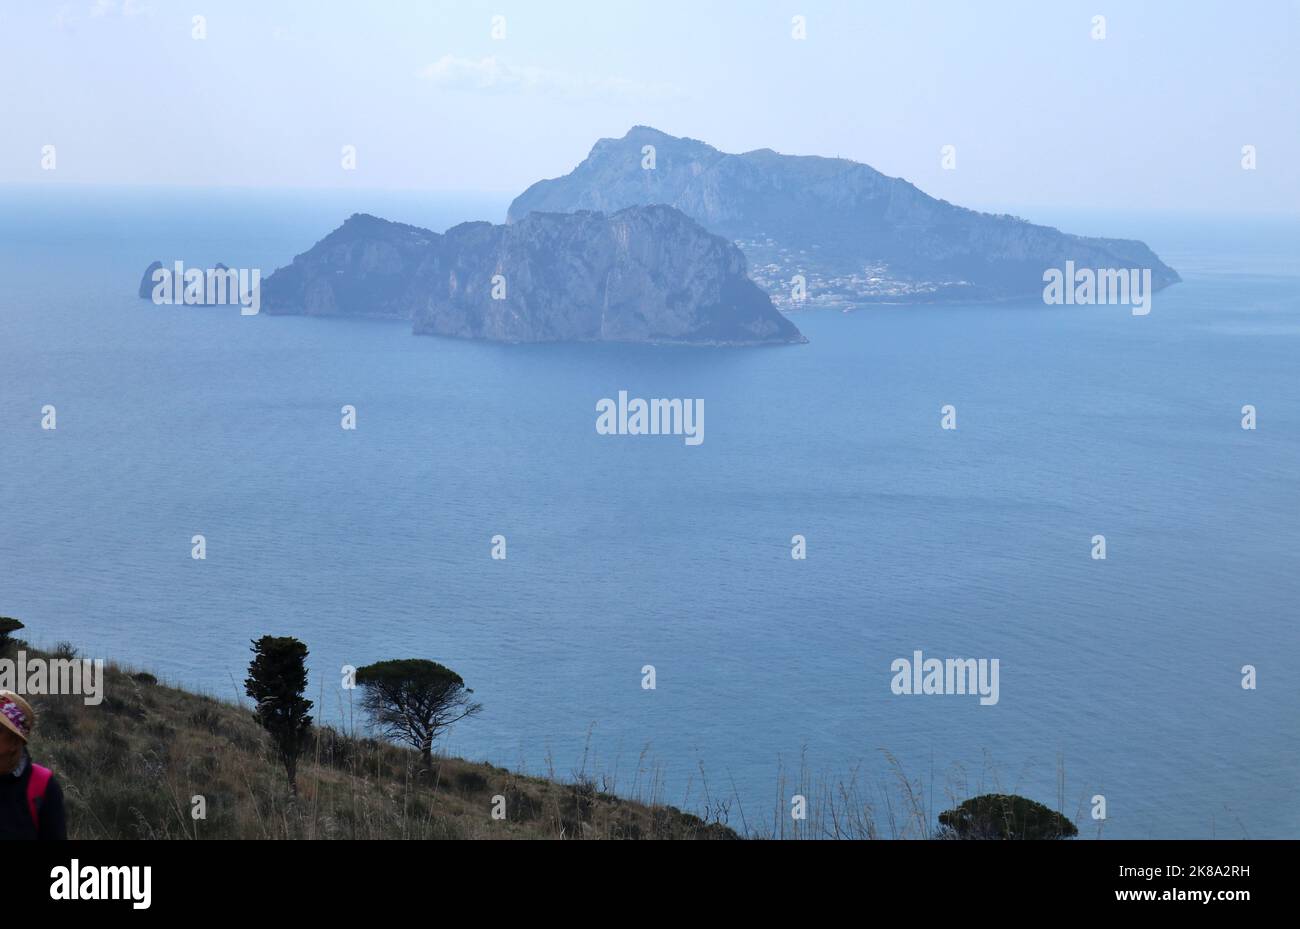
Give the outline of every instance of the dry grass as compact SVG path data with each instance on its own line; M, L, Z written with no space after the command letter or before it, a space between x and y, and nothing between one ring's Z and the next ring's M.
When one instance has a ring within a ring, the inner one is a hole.
M500 767L440 757L432 774L420 776L417 752L320 726L299 765L297 799L290 799L283 770L265 735L245 707L156 682L151 675L112 665L105 668L104 700L97 706L86 706L80 696L32 696L39 723L31 747L35 760L52 768L65 790L70 838L101 839L493 839L524 838L697 839L738 838L733 830L668 806L642 804L599 791L589 778L570 783L519 775ZM495 796L505 797L506 820L491 818ZM191 814L195 796L206 800L206 819L196 820ZM29 647L28 657L45 656Z

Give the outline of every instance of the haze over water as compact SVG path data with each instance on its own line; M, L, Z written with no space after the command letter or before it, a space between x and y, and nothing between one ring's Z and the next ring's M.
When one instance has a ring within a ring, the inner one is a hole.
M920 306L794 316L810 344L758 350L605 345L498 345L413 337L407 324L240 315L237 308L156 307L134 293L151 260L274 270L358 210L434 228L504 216L506 197L3 188L0 239L0 613L22 618L39 645L69 639L86 655L139 664L170 680L230 699L241 692L250 638L267 633L299 636L311 647L311 695L326 722L342 714L338 668L394 657L430 657L460 671L486 710L454 731L444 750L565 777L583 766L632 790L641 753L662 768L665 801L694 808L708 791L740 797L749 820L771 820L780 760L843 780L854 768L872 791L890 776L882 748L914 779L1014 791L1056 806L1058 765L1065 770L1065 810L1092 836L1087 799L1106 795L1110 837L1292 837L1300 827L1300 728L1295 692L1300 541L1300 223L1216 218L1027 215L1077 233L1141 237L1185 278L1137 319L1124 307ZM692 449L679 438L597 436L595 402L618 394L705 399L706 442ZM920 649L929 657L999 658L1001 700L891 694L889 663ZM508 537L508 561L489 559L490 537ZM338 428L343 404L357 406L358 431ZM938 428L943 404L958 408L957 432ZM58 431L40 430L42 405L58 407ZM1242 405L1258 407L1259 430L1240 429ZM807 536L809 559L790 559L791 535ZM208 537L207 561L189 558L194 533ZM1108 560L1089 558L1093 535L1107 536ZM1241 689L1245 664L1258 667L1258 690ZM657 690L641 689L643 665L656 666Z

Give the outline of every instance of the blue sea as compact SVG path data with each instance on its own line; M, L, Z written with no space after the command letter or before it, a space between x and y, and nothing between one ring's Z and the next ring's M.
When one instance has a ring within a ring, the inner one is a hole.
M1139 318L1123 307L1019 305L889 307L795 315L809 344L766 349L484 344L411 336L408 324L241 315L237 308L157 307L134 292L150 261L274 269L360 210L441 230L465 219L503 220L507 195L0 187L0 614L22 618L34 643L74 642L84 656L113 658L223 698L239 698L253 637L295 635L311 647L311 694L325 722L351 716L339 669L389 658L430 657L459 671L486 709L451 732L442 750L537 773L594 775L615 788L694 809L726 797L732 826L770 829L801 782L854 785L881 808L908 778L933 814L974 792L1013 791L1065 810L1089 837L1300 837L1300 220L1178 215L1026 214L1077 233L1141 237L1185 277ZM706 441L597 435L595 403L624 389L633 397L703 398ZM891 693L891 662L920 650L928 657L999 658L1001 699ZM357 407L357 431L339 428L344 404ZM190 558L193 535L207 537L207 560ZM958 429L940 429L940 409L955 406ZM1245 404L1258 408L1258 429L1240 428ZM489 557L495 534L507 537L507 560ZM44 405L57 407L57 430L41 430ZM791 559L793 535L807 538L807 560ZM1090 557L1096 534L1106 536L1107 560ZM1106 821L1090 817L1095 795L1106 797ZM1257 689L1242 689L1243 666L1256 667ZM654 665L656 689L642 689L643 666Z

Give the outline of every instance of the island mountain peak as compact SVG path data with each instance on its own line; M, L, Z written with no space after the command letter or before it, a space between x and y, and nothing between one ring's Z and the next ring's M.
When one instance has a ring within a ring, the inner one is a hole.
M752 274L779 306L789 306L792 279L803 277L809 296L833 304L1021 299L1042 295L1044 273L1071 260L1081 267L1150 269L1156 290L1177 282L1180 278L1141 241L1077 236L1005 215L979 213L930 196L906 180L886 176L870 166L842 158L781 154L769 148L731 155L694 139L674 137L651 127L636 126L620 139L601 139L582 163L566 176L533 184L510 205L507 222L516 223L531 212L617 211L632 206L666 204L682 211L712 232L734 240L749 258Z

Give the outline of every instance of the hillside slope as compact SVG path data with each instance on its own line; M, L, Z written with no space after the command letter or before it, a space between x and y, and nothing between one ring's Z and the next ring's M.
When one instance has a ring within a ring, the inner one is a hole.
M738 838L733 830L666 806L651 806L599 792L592 783L566 783L518 774L486 764L442 757L432 778L418 777L418 756L410 750L326 728L314 729L312 744L299 764L299 798L289 801L283 769L248 708L156 682L152 675L109 665L105 672L104 701L87 707L80 696L31 696L38 720L31 747L34 760L53 769L66 795L70 838L99 839L355 839ZM492 819L493 796L505 797L506 819ZM206 819L196 820L191 815L196 796L206 800ZM27 657L49 657L28 647Z

